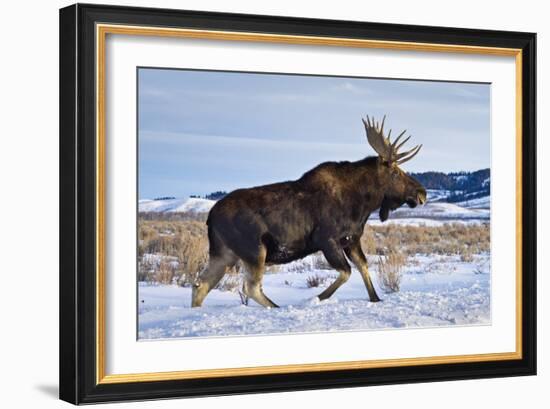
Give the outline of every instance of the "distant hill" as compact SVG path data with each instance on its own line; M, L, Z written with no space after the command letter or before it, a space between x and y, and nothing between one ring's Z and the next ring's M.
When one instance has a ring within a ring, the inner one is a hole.
M138 205L139 209L139 212L152 212L167 213L178 212L201 213L207 213L215 203L215 201L207 199L192 197L188 198L178 199L161 199L152 200L144 199L140 200Z
M229 193L225 191L217 191L209 194L205 195L204 199L215 200L219 200L224 197Z
M472 172L455 172L451 173L435 172L411 173L411 175L423 184L427 189L432 190L445 191L445 194L440 195L435 201L448 202L453 203L462 202L485 197L490 195L490 169L487 168Z
M466 209L490 209L490 169L484 169L473 172L456 172L452 173L434 172L410 173L414 177L424 185L428 191L428 203L452 203ZM202 197L195 195L185 198L177 199L171 196L158 197L152 200L145 199L139 200L139 213L168 213L206 214L216 202L227 195L227 191L216 191ZM485 218L479 214L464 211L459 218L466 218L470 217ZM447 207L443 209L454 217L460 212L454 208ZM439 210L444 208L429 206L423 212Z

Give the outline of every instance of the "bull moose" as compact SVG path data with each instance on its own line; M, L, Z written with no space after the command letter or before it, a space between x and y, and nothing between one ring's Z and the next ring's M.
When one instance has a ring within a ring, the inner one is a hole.
M266 266L289 263L321 250L329 265L339 272L339 277L317 297L321 300L327 299L350 277L351 268L347 260L351 261L362 275L371 302L380 301L370 278L366 258L361 248L360 239L365 225L371 213L379 208L380 221L387 221L389 213L405 203L411 207L426 203L426 189L416 180L402 170L398 166L418 155L422 144L400 154L399 149L409 140L410 136L400 142L406 131L402 132L394 141L390 141L391 129L385 137L384 128L385 115L380 125L368 116L363 121L368 142L378 155L364 158L355 162L325 162L308 171L297 180L235 190L220 200L213 206L208 215L209 263L207 268L201 272L192 289L192 307L200 306L210 290L214 288L228 270L241 260L246 270L242 292L265 308L278 306L263 293L262 281Z

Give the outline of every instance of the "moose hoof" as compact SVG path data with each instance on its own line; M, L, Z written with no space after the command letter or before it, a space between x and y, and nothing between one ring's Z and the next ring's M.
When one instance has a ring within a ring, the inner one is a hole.
M192 298L191 307L193 308L197 307L201 307L204 299L208 293L207 289L206 289L202 286L198 285L194 285L192 289Z

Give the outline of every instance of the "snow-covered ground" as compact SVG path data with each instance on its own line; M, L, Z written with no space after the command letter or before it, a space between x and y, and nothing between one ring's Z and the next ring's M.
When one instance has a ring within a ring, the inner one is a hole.
M448 219L442 219L417 217L403 218L398 217L394 218L390 217L387 221L381 222L378 218L378 214L370 216L368 223L369 226L382 226L389 225L412 226L440 227L448 223L466 225L476 225L488 223L489 219L477 218L466 218L450 220Z
M187 212L204 213L209 211L216 202L212 200L200 198L190 198L156 200L144 199L139 200L139 212Z
M439 202L433 203L429 202L422 206L418 206L414 208L410 208L406 206L402 206L391 213L390 218L396 219L403 218L423 218L437 220L465 220L469 219L488 220L490 217L490 209L471 209L463 207L450 203Z
M452 191L443 189L427 189L427 196L428 202L434 202L439 201L446 198L452 194Z
M139 283L138 322L139 339L157 339L181 337L231 336L301 332L361 330L396 328L411 328L456 325L481 325L490 323L490 254L478 254L469 262L461 261L459 256L419 255L409 258L405 267L400 292L385 295L377 283L376 263L371 261L371 273L383 302L370 303L360 274L356 272L330 299L321 302L315 297L337 277L335 270L319 270L311 257L280 267L279 272L265 275L263 283L265 293L282 308L266 309L251 301L249 306L242 305L238 292L214 290L209 294L202 308L191 308L191 288L185 287ZM428 192L428 203L413 209L404 206L391 213L390 218L383 224L393 224L415 226L439 226L449 223L473 224L490 223L490 197L485 197L455 204L435 201L448 197L449 191L434 190ZM139 212L176 212L207 213L216 201L197 198L159 200L139 200ZM319 288L308 288L306 279L313 276L327 279ZM368 225L381 225L377 211L368 220Z
M429 191L429 200L427 204L412 209L405 205L391 213L390 220L398 224L410 224L417 225L423 223L429 225L439 225L443 222L447 222L451 221L463 223L488 221L490 217L490 212L489 208L490 198L486 197L455 204L440 202L433 202L443 196L447 191ZM212 200L199 198L184 198L180 199L175 199L155 200L143 199L139 201L139 212L180 213L207 213L216 202ZM374 220L378 219L378 212L373 212L370 218Z
M490 208L490 196L485 196L480 198L467 200L462 202L457 203L457 205L467 208L488 209Z
M430 327L458 325L485 325L490 323L490 258L488 254L475 255L472 262L462 262L458 256L420 256L410 257L405 268L400 292L385 294L377 284L376 263L371 263L371 274L383 302L370 303L359 272L354 271L350 279L330 299L320 302L316 297L336 276L336 272L331 270L315 270L310 258L283 267L279 272L265 275L263 283L265 293L282 307L277 309L266 309L251 301L248 306L243 306L237 292L212 290L201 308L190 308L191 298L191 288L178 286L138 284L139 339L156 339L182 337L236 336L241 335L360 330ZM328 278L322 286L315 288L308 288L306 279L315 275Z

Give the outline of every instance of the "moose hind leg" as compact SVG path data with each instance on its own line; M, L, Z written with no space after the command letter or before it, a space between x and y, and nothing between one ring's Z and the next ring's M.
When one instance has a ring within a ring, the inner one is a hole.
M343 284L348 281L351 274L351 268L345 257L341 247L333 240L329 240L328 245L323 249L323 253L328 263L339 272L339 275L334 282L321 293L317 296L321 301L327 299L332 296L335 291Z
M265 264L266 250L264 246L261 246L258 261L253 263L249 262L245 262L246 269L245 276L245 280L243 286L243 293L261 305L268 308L278 308L278 306L264 294L262 287L262 281L265 271Z
M243 285L243 293L255 301L259 304L267 308L277 308L280 307L271 300L267 297L263 291L261 284L255 280L247 279Z
M367 260L361 248L359 243L353 243L351 246L345 249L346 255L348 256L359 271L360 272L368 292L370 301L375 302L381 301L377 294L373 284L369 273L368 268Z
M218 284L225 274L228 268L235 264L235 260L229 260L229 257L211 257L209 261L208 266L199 276L192 288L192 307L197 307L201 306L208 293Z

